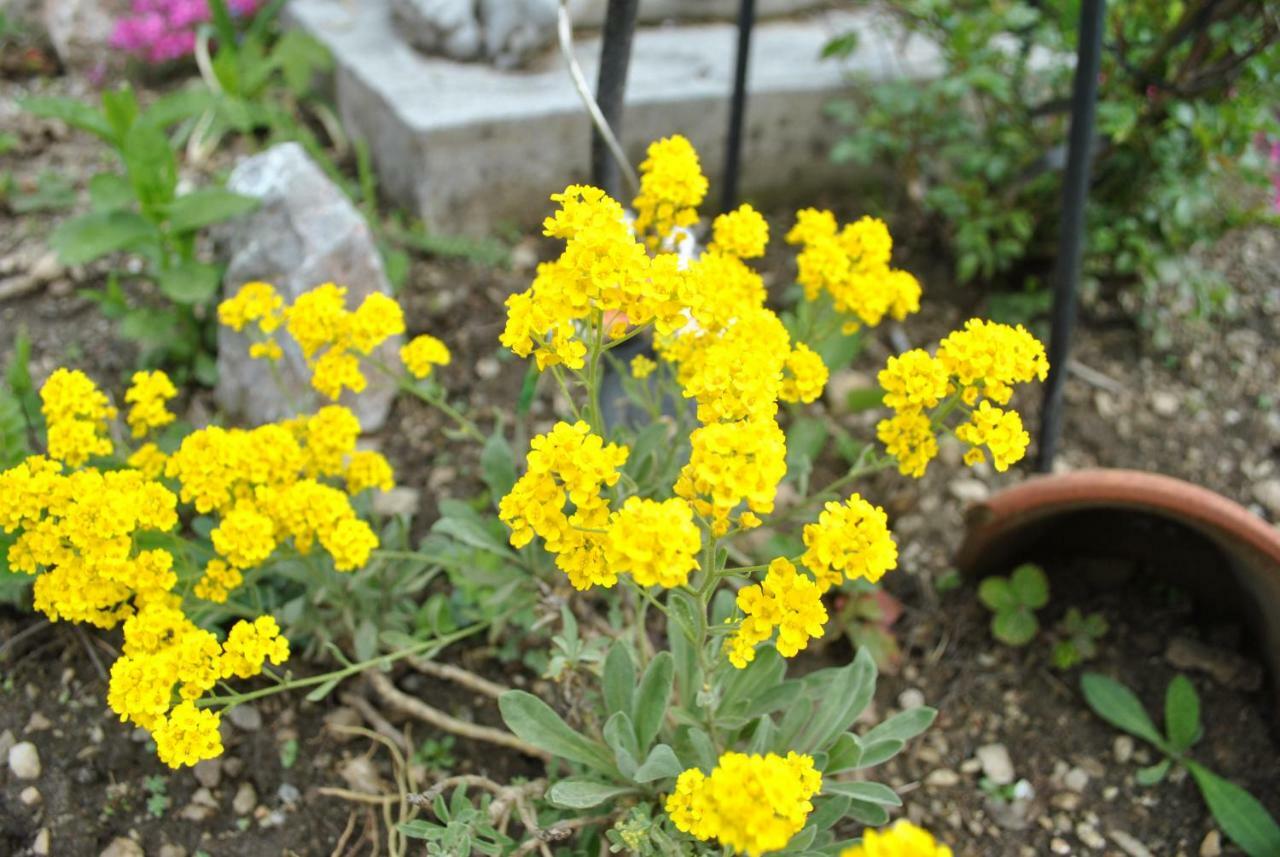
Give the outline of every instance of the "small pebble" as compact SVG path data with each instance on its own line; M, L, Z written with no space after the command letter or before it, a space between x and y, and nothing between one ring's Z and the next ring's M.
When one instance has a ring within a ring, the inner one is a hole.
M1109 835L1112 841L1129 857L1153 857L1152 852L1140 841L1133 836L1122 830L1112 830Z
M1199 849L1199 857L1218 857L1222 854L1221 835L1217 829L1210 831L1201 842Z
M1116 761L1121 764L1129 762L1133 755L1134 749L1134 740L1129 736L1125 735L1121 735L1116 737L1113 743L1113 754Z
M41 828L38 832L31 846L32 854L42 857L50 854L51 842L51 835L48 828Z
M943 768L932 771L925 777L925 785L932 787L951 787L960 784L960 777L955 771Z
M139 843L124 837L117 837L100 853L99 857L145 857L145 853Z
M1067 772L1063 778L1063 782L1064 786L1074 792L1081 793L1086 789L1089 781L1089 775L1083 768L1077 767L1073 767Z
M898 698L898 703L901 708L905 710L921 707L925 704L925 697L923 692L915 688L909 688L901 692Z
M41 793L33 786L28 786L23 789L19 796L20 801L27 807L33 807L41 803L42 799Z
M233 799L232 808L235 813L240 816L247 815L252 812L257 802L257 794L252 784L245 782L240 785Z
M259 730L262 725L262 718L257 709L250 704L241 704L228 709L225 713L230 722L239 729L246 732L253 732Z
M1013 782L1015 773L1012 761L1007 748L1002 744L990 744L978 748L975 755L981 764L984 775L997 785L1006 785Z
M1089 825L1081 823L1076 826L1075 831L1076 835L1085 846L1093 850L1102 850L1106 848L1106 839L1093 827Z
M188 851L182 846L170 843L166 843L159 849L157 857L187 857Z
M1050 849L1053 853L1062 855L1071 854L1071 846L1064 840L1055 836L1050 842Z
M37 748L30 742L25 741L13 745L8 751L8 763L10 770L15 777L21 780L35 780L41 775L41 765Z
M24 728L24 734L29 734L35 732L45 731L53 727L53 723L40 712L33 712Z
M292 806L298 803L301 797L301 792L297 787L289 783L283 783L278 787L277 796L282 803Z
M197 781L208 790L218 787L222 777L222 766L220 758L212 758L197 763L192 770Z

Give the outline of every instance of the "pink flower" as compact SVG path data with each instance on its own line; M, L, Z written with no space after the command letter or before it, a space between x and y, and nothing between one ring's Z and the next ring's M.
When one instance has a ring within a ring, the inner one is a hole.
M162 63L182 58L193 52L199 27L211 19L207 0L132 0L130 15L117 20L110 41L112 45L150 63ZM252 15L262 4L263 0L228 0L228 7L232 14L238 16Z

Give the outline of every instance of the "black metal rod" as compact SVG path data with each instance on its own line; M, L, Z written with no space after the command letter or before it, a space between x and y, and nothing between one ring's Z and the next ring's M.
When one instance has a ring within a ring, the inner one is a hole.
M639 0L609 0L604 23L596 98L602 114L617 138L621 141L625 91ZM615 198L620 198L622 187L622 173L609 147L597 128L593 126L592 133L591 156L592 182Z
M1078 290L1085 238L1085 211L1090 180L1100 60L1106 0L1085 0L1081 5L1077 61L1074 77L1067 166L1064 179L1062 219L1055 273L1054 299L1048 356L1050 368L1045 389L1036 469L1048 473L1052 468L1062 430L1065 384L1072 334L1077 314Z
M733 89L731 99L722 187L721 212L727 212L734 208L738 201L738 189L741 165L742 141L747 95L747 80L752 36L755 19L755 0L741 0L738 19L738 36Z

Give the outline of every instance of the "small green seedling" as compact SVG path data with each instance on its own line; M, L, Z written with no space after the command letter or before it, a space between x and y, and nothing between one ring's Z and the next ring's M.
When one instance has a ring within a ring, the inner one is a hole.
M1213 817L1224 833L1250 857L1273 857L1280 854L1280 826L1261 804L1245 790L1213 773L1186 755L1204 734L1200 719L1200 700L1191 681L1179 674L1168 685L1165 701L1165 734L1160 733L1133 692L1119 682L1097 673L1086 672L1080 680L1086 701L1096 714L1114 726L1151 744L1167 757L1157 764L1140 770L1135 778L1143 786L1153 785L1163 780L1172 766L1180 764L1190 773Z
M1048 578L1039 566L1028 563L1016 568L1008 578L993 576L982 581L978 593L980 601L994 613L991 623L992 634L999 641L1010 646L1024 646L1034 638L1040 628L1034 612L1045 606L1049 598Z
M167 793L167 781L165 777L157 775L146 777L143 784L148 796L146 802L146 808L149 815L153 818L158 819L162 818L171 804L171 800Z
M1098 649L1097 643L1108 633L1109 626L1102 614L1096 612L1084 616L1079 609L1072 607L1055 628L1061 638L1054 646L1052 654L1053 665L1060 670L1068 670L1096 657Z

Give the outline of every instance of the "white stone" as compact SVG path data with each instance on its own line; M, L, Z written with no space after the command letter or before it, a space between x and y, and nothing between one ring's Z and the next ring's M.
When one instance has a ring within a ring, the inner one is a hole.
M238 163L228 179L227 189L263 200L259 210L216 229L217 239L230 259L223 284L226 297L233 294L246 282L260 280L274 284L286 301L329 281L347 287L347 309L354 309L366 295L392 292L369 226L341 189L337 187L296 143L282 143ZM226 411L256 425L308 412L328 402L311 389L309 370L297 345L282 330L278 335L285 349L274 374L266 361L249 358L247 336L219 326L217 401ZM385 420L396 391L395 383L366 365L367 389L356 397L346 392L340 402L352 408L366 432L379 428ZM394 366L402 337L394 337L375 350L374 357Z
M479 11L484 30L484 47L486 56L500 69L516 68L523 65L555 44L559 5L557 0L479 0Z
M932 787L951 787L959 784L960 780L959 776L955 771L944 768L933 770L925 777L925 785Z
M1152 852L1139 840L1127 832L1120 830L1113 830L1108 834L1112 841L1129 857L1153 857Z
M984 775L993 782L999 785L1006 785L1014 782L1015 774L1013 764L1007 748L1001 743L980 746L975 754L981 764Z
M1151 396L1152 408L1158 415L1168 417L1174 416L1181 408L1181 399L1177 394L1167 391L1156 391Z
M1064 775L1063 780L1064 786L1072 791L1082 794L1087 787L1090 778L1088 773L1082 767L1073 767Z
M257 802L257 794L252 784L244 781L238 788L232 802L232 809L238 815L242 816L247 815L252 812Z
M1217 829L1209 831L1204 838L1200 845L1198 853L1200 857L1220 857L1222 852L1221 839L1221 835Z
M991 493L988 486L978 479L963 477L952 479L948 487L949 491L954 498L963 503L978 503L987 499Z
M902 709L907 710L920 707L925 704L925 696L923 692L916 688L907 688L901 692L898 698L898 704Z
M33 786L27 786L21 792L19 796L20 801L26 806L31 807L35 806L41 803L42 799L41 793Z
M1257 482L1251 490L1255 498L1273 517L1280 519L1280 478L1272 478Z
M59 59L66 68L79 72L95 72L120 65L121 53L109 44L110 36L114 28L116 19L127 13L130 7L129 0L44 0L43 13L43 25Z
M524 226L539 223L549 210L548 195L588 176L591 125L557 51L551 51L526 72L505 72L480 63L462 63L424 55L399 39L385 0L296 0L288 5L287 17L327 45L336 57L335 93L345 128L367 141L385 193L421 216L428 229L447 234L484 234L501 220ZM819 189L830 191L857 180L846 166L834 165L825 155L836 129L825 108L833 98L848 91L848 73L859 73L869 81L932 76L940 71L937 48L920 37L907 37L882 10L863 9L821 12L805 19L764 22L757 28L753 44L743 155L743 194L771 192L801 199ZM714 183L721 174L734 63L736 28L728 23L641 29L635 34L621 137L632 162L638 164L649 141L676 132L686 135L700 151L704 169ZM844 64L819 58L832 35L852 30L861 34L861 48ZM600 43L598 35L577 33L574 45L588 81L596 79Z
M124 837L117 837L100 853L99 857L145 857L145 852L137 842Z
M7 756L9 769L15 778L22 780L33 780L39 778L41 771L41 764L38 751L34 743L24 741L15 744L9 748Z
M41 828L32 843L31 848L32 854L41 857L51 854L51 834L49 828Z

